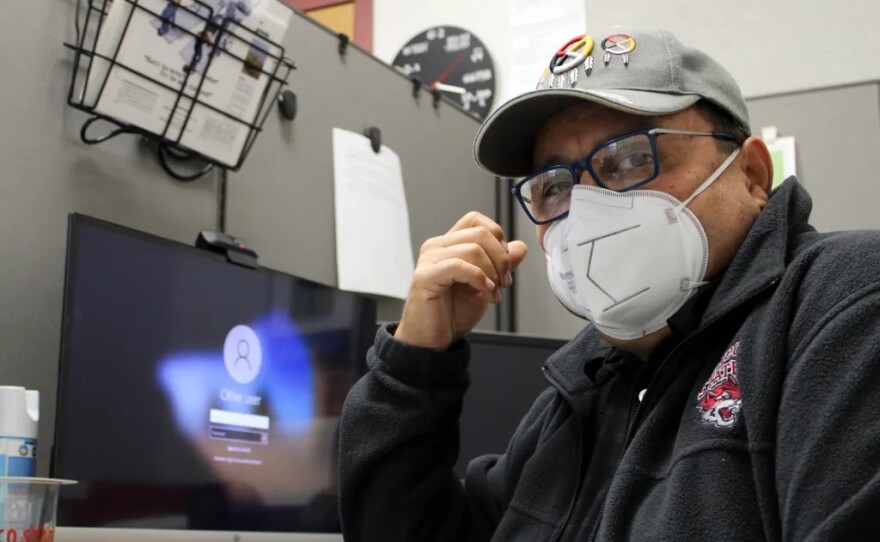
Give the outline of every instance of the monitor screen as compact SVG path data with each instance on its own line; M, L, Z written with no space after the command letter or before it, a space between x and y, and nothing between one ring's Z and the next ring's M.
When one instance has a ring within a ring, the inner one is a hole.
M475 332L467 335L471 347L470 372L470 385L464 399L460 421L460 454L454 470L459 477L464 477L466 466L469 461L481 455L503 453L518 425L540 393L550 385L543 377L541 367L550 355L565 344L564 340L499 333Z
M365 371L364 358L375 328L375 301L267 269L251 269L227 262L223 256L79 215L70 217L56 433L53 454L53 476L80 481L61 495L58 524L67 526L287 532L338 532L336 457L338 418L348 390Z

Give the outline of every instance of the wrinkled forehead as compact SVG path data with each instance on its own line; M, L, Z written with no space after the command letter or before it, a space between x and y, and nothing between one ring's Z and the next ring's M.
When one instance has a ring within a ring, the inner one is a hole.
M625 133L644 128L656 127L656 117L637 116L605 108L592 104L581 104L569 108L549 118L539 129L533 149L533 165L540 166L547 162L548 158L554 156L559 158L574 154L571 160L581 159L586 152L605 141Z
M536 169L550 162L557 163L559 159L566 159L570 162L582 158L595 147L609 140L629 132L657 127L685 129L705 129L709 127L698 122L696 110L692 107L673 114L653 116L635 115L590 103L584 103L572 106L554 115L545 121L538 132L532 152L533 165Z

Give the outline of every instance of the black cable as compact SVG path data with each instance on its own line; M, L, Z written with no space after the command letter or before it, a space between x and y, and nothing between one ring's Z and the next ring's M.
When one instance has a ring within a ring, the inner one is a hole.
M81 48L81 41L80 43L81 33L80 17L81 7L81 0L76 0L76 8L74 21L76 34L76 46Z
M225 233L226 231L226 218L228 175L228 170L221 168L219 172L218 179L218 231Z
M200 170L191 174L182 174L176 171L174 171L168 163L165 154L167 153L173 156L172 151L169 150L164 143L160 143L158 147L158 160L162 168L168 175L181 182L192 182L203 176L213 170L214 164L208 163ZM176 148L174 152L180 152ZM196 157L191 157L188 159L193 159Z
M85 122L81 128L80 135L82 141L89 145L93 145L101 143L110 139L120 134L127 133L136 133L136 131L130 128L107 119L103 119L97 116L93 116ZM103 120L109 124L116 126L116 128L97 138L92 138L88 136L87 132L94 122L98 121Z
M197 158L193 154L189 152L174 146L169 146L165 145L165 151L173 158L183 161L191 160Z

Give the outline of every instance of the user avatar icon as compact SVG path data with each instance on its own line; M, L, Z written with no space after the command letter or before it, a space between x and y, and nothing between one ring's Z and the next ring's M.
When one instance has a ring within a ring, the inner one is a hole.
M262 351L258 336L251 328L245 325L237 325L228 332L224 346L224 360L227 371L233 380L241 384L247 384L253 381L259 374L262 362Z
M238 341L237 352L237 357L233 364L233 368L237 370L239 362L243 362L247 364L249 372L252 368L252 365L249 359L250 351L250 344L246 340L242 339Z

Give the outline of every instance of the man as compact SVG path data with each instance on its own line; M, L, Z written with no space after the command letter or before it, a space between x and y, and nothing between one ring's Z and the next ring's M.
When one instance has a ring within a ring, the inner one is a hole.
M447 233L424 243L401 321L381 329L368 359L371 370L351 392L343 413L340 469L343 530L347 541L764 540L852 540L876 537L880 523L880 393L875 388L880 376L880 236L874 231L819 235L807 222L812 203L793 177L771 194L772 164L763 141L749 136L747 109L733 78L708 56L659 30L571 40L554 56L537 89L502 105L481 127L474 146L478 164L499 176L522 177L514 193L533 222L548 262L548 278L562 305L591 323L542 367L551 387L538 398L503 454L472 460L463 483L452 475L458 444L457 420L467 384L468 349L465 337L526 254L523 243L506 240L499 226L483 215L469 213Z
M163 36L169 32L174 24L178 8L181 0L169 0L160 14L160 24L157 33L159 36Z
M221 50L226 51L231 39L230 34L236 33L235 25L252 13L252 7L249 0L233 0L229 1L223 0L213 5L213 16L205 22L205 26L193 42L192 54L191 58L183 68L184 73L193 71L204 73L207 68L207 62L201 64L204 46L208 45L210 53L209 61L215 57Z

